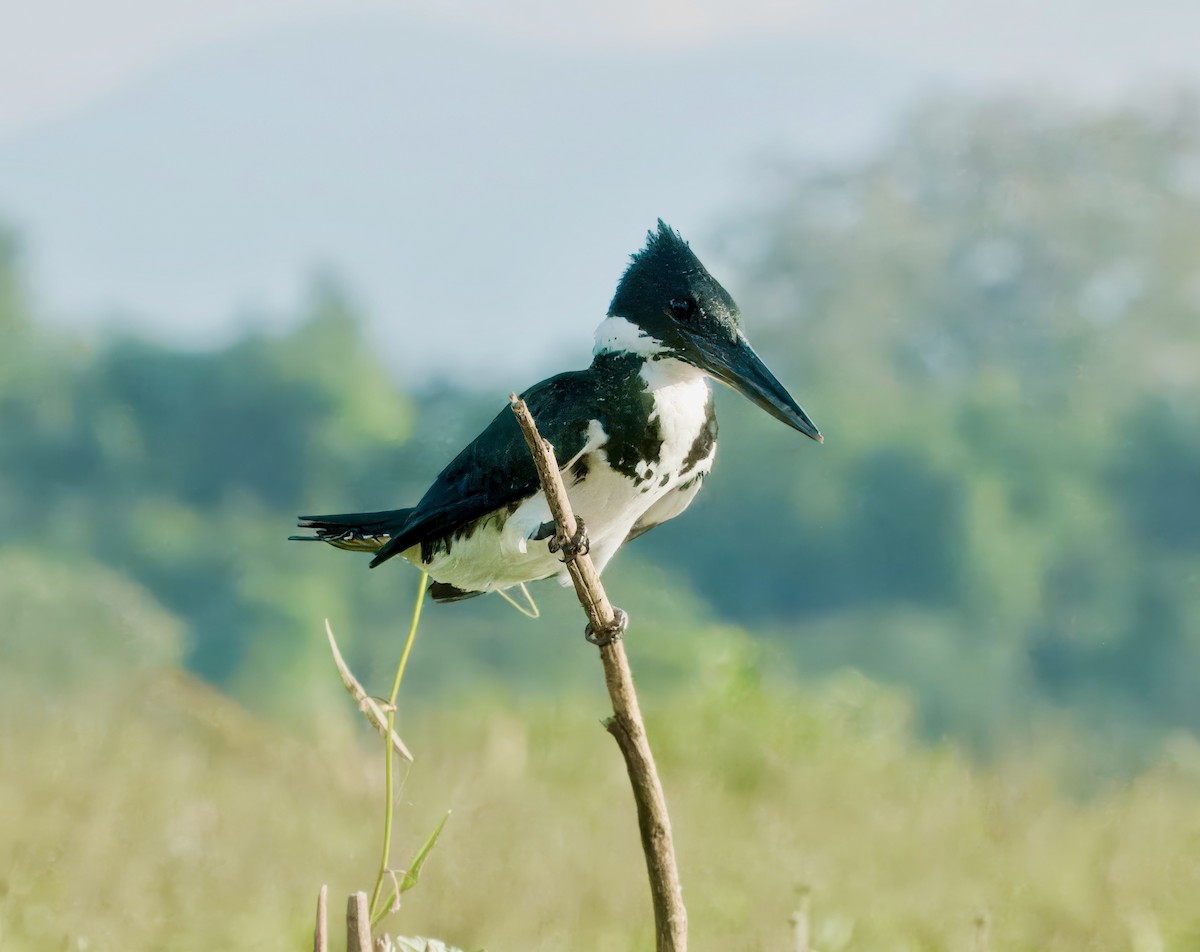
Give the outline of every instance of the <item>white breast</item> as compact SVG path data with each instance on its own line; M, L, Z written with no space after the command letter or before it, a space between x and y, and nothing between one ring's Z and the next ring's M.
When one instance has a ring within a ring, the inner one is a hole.
M691 365L675 359L668 359L645 364L640 374L653 394L654 408L651 419L657 419L663 439L659 463L655 465L659 472L677 471L703 429L707 424L709 386L703 373Z

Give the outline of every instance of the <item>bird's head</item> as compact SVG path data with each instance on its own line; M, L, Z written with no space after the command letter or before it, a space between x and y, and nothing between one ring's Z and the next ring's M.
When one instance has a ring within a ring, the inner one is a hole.
M819 430L752 349L745 335L739 309L729 294L708 272L683 239L660 219L656 231L650 231L645 248L635 253L618 286L606 319L597 332L595 353L635 353L652 360L671 357L687 362L738 391L776 418L817 441L823 440Z

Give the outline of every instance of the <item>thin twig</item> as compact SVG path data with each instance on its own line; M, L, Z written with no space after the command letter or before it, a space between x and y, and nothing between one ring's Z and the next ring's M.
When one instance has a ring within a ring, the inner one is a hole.
M320 890L318 899L316 921L314 932L314 952L328 952L327 915L327 885L323 884Z
M391 736L392 745L397 752L408 761L413 762L413 757L402 740L393 728L389 728L389 719L380 703L374 698L368 695L361 684L352 673L341 654L335 639L328 619L326 619L326 628L329 644L343 683L368 721L382 737Z
M676 866L671 827L665 799L645 730L628 662L621 639L615 639L599 649L614 713L604 724L622 751L633 791L652 894L656 929L656 947L659 952L685 952L687 943L687 916ZM562 537L574 538L578 527L565 490L552 445L541 437L526 403L512 393L509 401L531 452L553 518ZM580 552L565 562L581 604L595 632L609 630L615 621L615 615L590 556Z

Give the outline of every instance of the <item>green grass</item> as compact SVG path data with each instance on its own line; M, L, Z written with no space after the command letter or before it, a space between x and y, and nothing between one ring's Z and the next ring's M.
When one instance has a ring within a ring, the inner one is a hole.
M920 741L907 700L851 672L801 686L744 634L720 627L645 627L627 639L635 671L653 674L641 697L672 813L694 949L787 949L799 890L811 890L813 943L822 952L856 949L968 950L976 915L989 914L992 950L1150 950L1200 948L1200 747L1181 734L1152 768L1118 783L1079 754L1071 734L1049 728L1009 756L984 767L954 747ZM331 661L324 684L299 678L290 703L307 714L290 728L256 715L179 671L180 631L138 588L97 566L64 566L0 552L0 948L7 952L59 949L299 949L308 942L317 889L328 882L335 919L350 891L370 888L377 870L384 780L378 740L339 690ZM631 798L619 753L599 722L608 711L598 663L574 627L546 647L595 665L595 692L521 699L489 682L467 701L400 698L398 729L417 757L399 773L393 863L406 862L449 809L453 815L400 912L384 921L388 931L436 936L471 950L643 950L652 946L651 913ZM443 635L431 621L414 653L404 692L422 675L421 645Z
M1156 932L1174 949L1199 942L1200 753L1181 741L1171 763L1082 801L1059 792L1051 743L1026 760L981 770L949 747L931 749L912 740L906 704L854 675L839 677L815 692L767 683L735 661L689 691L644 701L673 815L695 949L782 949L799 887L812 889L814 945L825 952L846 948L969 949L976 912L989 912L994 949L1151 949ZM382 774L375 736L335 715L324 739L294 738L171 669L134 671L123 683L46 702L40 692L5 691L0 747L0 944L6 949L303 948L318 888L328 881L336 914L350 890L369 887L376 861ZM409 712L399 727L418 758L400 784L396 858L409 857L446 809L455 811L423 875L387 928L490 950L650 948L650 913L634 816L619 754L598 723L604 706L591 700L525 703L494 695L463 706Z

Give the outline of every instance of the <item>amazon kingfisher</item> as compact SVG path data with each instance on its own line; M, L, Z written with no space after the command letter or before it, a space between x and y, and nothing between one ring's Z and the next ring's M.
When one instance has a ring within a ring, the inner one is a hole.
M399 555L425 570L432 580L428 593L438 602L454 601L554 576L570 584L562 558L586 547L600 572L622 544L685 511L713 466L717 432L709 376L730 386L781 421L820 443L823 438L816 426L750 347L734 299L709 273L679 234L660 220L643 249L633 255L596 335L591 367L550 377L522 394L542 434L554 446L572 507L584 528L575 540L559 539L532 460L516 420L507 407L447 465L415 507L383 511L300 517L299 526L316 534L292 539L325 542L345 550L374 552L371 568ZM617 628L608 637L618 636L628 620L619 612Z

